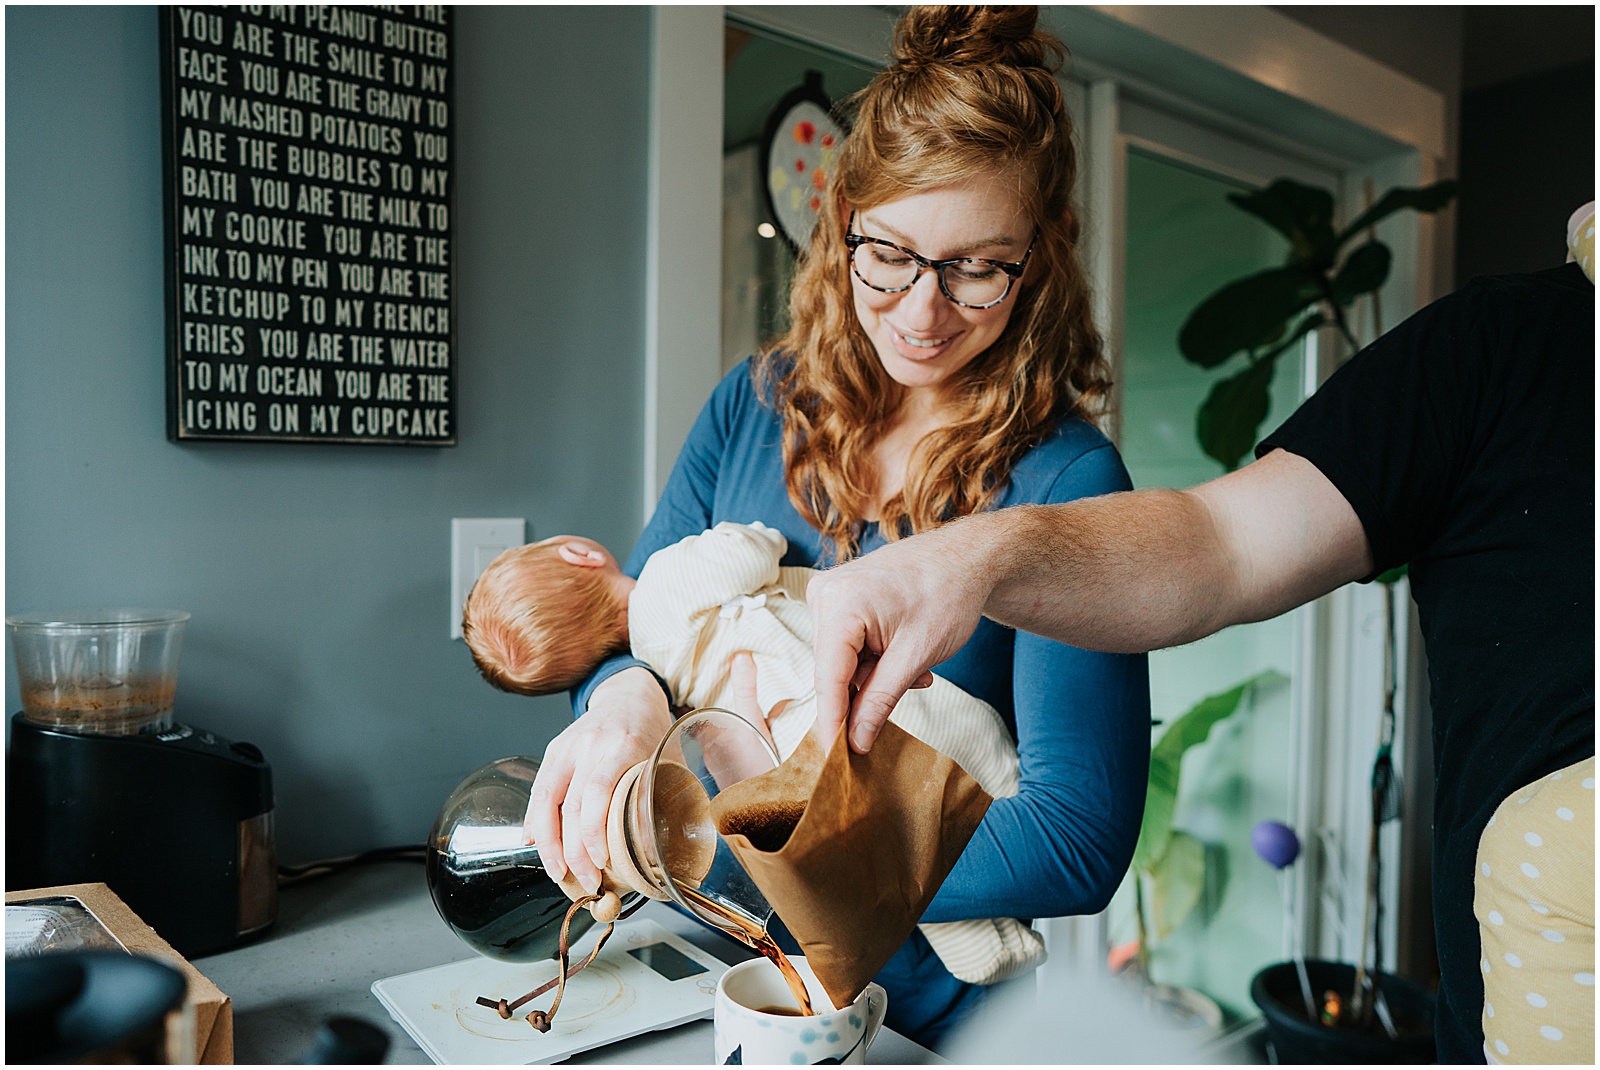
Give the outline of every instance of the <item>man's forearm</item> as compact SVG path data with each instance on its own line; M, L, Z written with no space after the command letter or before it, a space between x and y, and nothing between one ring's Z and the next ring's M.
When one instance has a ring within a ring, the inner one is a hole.
M1113 652L1138 652L1193 641L1233 622L1241 612L1235 566L1205 502L1189 492L1151 490L1117 494L1060 505L1024 506L966 518L942 529L989 587L984 614L1005 625L1085 648Z
M1309 461L1279 450L1246 467L1187 491L1151 490L1121 493L1059 505L1022 507L974 517L946 526L972 547L986 547L984 614L1000 622L1082 647L1113 652L1137 652L1190 642L1233 624L1268 619L1369 573L1374 566L1364 529L1347 501Z
M1022 506L971 516L887 546L812 578L808 593L814 625L819 730L827 743L850 716L852 746L864 752L902 694L924 671L957 654L984 617L1082 648L1119 653L1140 652L1190 642L1232 624L1270 618L1371 572L1374 564L1363 526L1346 498L1309 462L1279 449L1235 472L1188 491L1152 490L1116 494L1064 504Z

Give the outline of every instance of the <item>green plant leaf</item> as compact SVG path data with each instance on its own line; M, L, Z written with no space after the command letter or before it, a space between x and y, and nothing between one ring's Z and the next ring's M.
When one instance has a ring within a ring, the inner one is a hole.
M1192 312L1180 330L1178 341L1181 354L1191 362L1205 368L1215 367L1237 352L1267 345L1282 337L1292 319L1320 298L1322 292L1315 277L1300 267L1273 268L1232 282L1210 296Z
M1151 910L1154 934L1157 940L1164 939L1179 927L1195 908L1204 888L1206 857L1204 843L1183 830L1173 830L1160 864L1151 875Z
M1317 270L1325 270L1332 265L1337 246L1333 229L1334 197L1328 190L1301 184L1288 179L1278 179L1265 189L1242 193L1229 193L1228 198L1232 203L1262 219L1287 238L1291 245L1291 263L1307 266Z
M1197 437L1204 451L1230 471L1234 470L1255 446L1260 426L1270 407L1270 384L1277 358L1312 331L1325 325L1328 319L1319 311L1304 318L1288 336L1257 356L1252 366L1231 379L1217 382L1197 412L1196 423Z
M1131 865L1136 872L1153 872L1170 843L1172 819L1176 806L1179 768L1175 763L1157 763L1153 752L1140 833Z
M1188 749L1206 740L1215 725L1234 713L1247 693L1257 688L1288 682L1288 678L1277 670L1267 669L1245 680L1229 690L1202 699L1172 723L1152 750L1152 761L1159 759L1176 763Z
M1327 318L1320 312L1315 312L1303 319L1290 336L1277 343L1272 349L1258 355L1258 359L1275 359L1296 343L1305 335L1327 323Z
M1355 298L1379 288L1388 277L1392 260L1390 249L1380 242L1374 241L1358 247L1351 252L1337 272L1332 285L1333 299L1343 306L1349 306Z
M1458 190L1457 182L1451 180L1444 180L1421 188L1398 188L1389 190L1370 208L1362 213L1339 234L1337 245L1341 246L1351 238L1395 212L1407 209L1431 213L1441 210L1453 200Z
M1276 362L1276 357L1267 357L1257 361L1238 374L1214 384L1196 415L1196 435L1205 453L1222 464L1227 471L1234 471L1255 445L1259 429L1270 408L1270 385Z
M1150 772L1144 814L1132 864L1136 871L1148 872L1158 863L1167 850L1172 834L1171 824L1176 804L1182 756L1190 747L1205 740L1214 725L1234 712L1247 692L1253 688L1288 679L1276 671L1267 670L1222 693L1204 698L1170 725L1158 743L1152 748Z

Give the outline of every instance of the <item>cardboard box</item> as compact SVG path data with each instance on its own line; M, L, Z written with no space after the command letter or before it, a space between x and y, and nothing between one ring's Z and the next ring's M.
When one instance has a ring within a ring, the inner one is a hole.
M167 1029L168 1061L172 1063L227 1064L233 1063L233 1012L230 998L179 954L102 882L6 892L6 905L18 905L50 897L69 897L79 900L131 953L153 957L179 970L186 977L187 989L184 1007L168 1016Z

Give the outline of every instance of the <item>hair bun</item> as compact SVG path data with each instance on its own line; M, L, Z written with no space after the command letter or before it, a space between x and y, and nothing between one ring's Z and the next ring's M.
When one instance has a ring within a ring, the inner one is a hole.
M1037 30L1038 12L1037 6L929 5L910 8L897 25L894 52L897 65L912 69L935 65L966 67L1001 64L1017 67L1042 67L1054 72L1060 65L1065 50L1053 35Z

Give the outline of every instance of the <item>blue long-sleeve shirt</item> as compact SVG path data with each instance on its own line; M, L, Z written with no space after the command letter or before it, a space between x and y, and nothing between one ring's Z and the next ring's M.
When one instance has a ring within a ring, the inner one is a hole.
M1017 740L1021 789L1015 797L996 800L921 920L932 922L1005 916L1027 918L1096 912L1110 900L1131 858L1142 815L1149 756L1149 702L1146 658L1084 651L983 620L965 647L935 670L943 677L996 708ZM747 360L725 377L699 415L685 443L654 514L623 568L635 578L653 552L723 521L763 523L782 532L790 546L781 564L817 567L829 553L822 536L793 509L784 483L780 418L757 394ZM1088 423L1068 418L1018 461L997 506L1062 502L1131 488L1128 474L1111 443ZM877 979L890 991L891 1027L925 1041L936 1040L978 994L949 975L917 934ZM584 711L594 686L617 671L643 663L621 655L605 662L574 694L575 710ZM860 543L863 554L884 544L876 525L869 525Z

